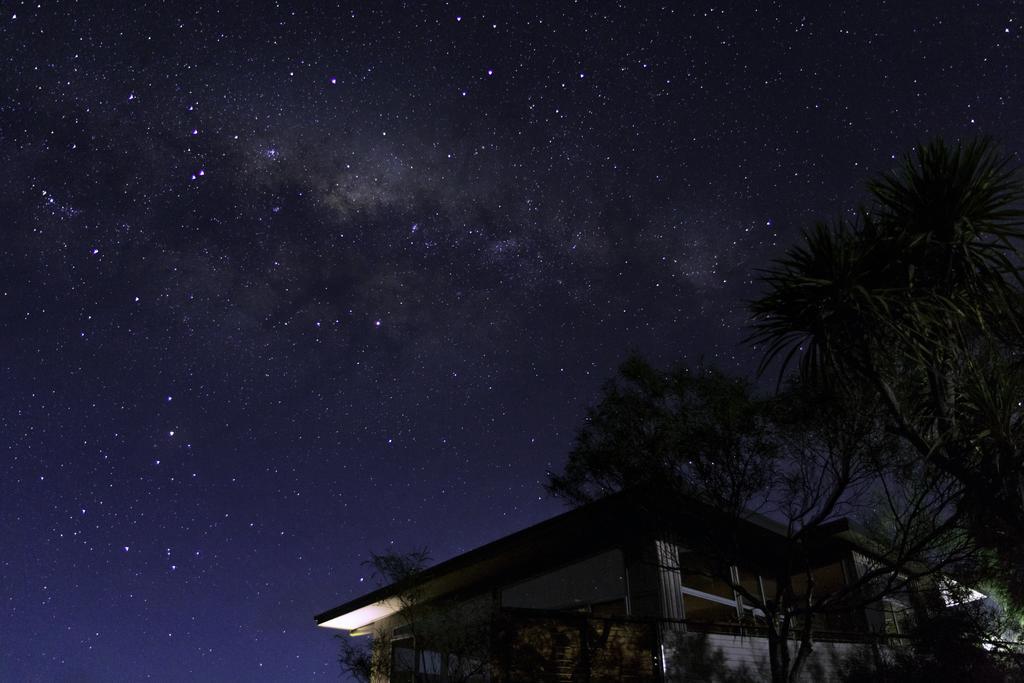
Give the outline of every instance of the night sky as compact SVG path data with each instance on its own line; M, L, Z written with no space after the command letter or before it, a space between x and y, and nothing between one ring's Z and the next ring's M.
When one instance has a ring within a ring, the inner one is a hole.
M757 355L743 344L746 302L757 293L756 273L816 218L832 218L859 201L866 176L933 135L994 134L1009 152L1024 153L1024 12L1017 2L747 3L397 3L332 7L214 3L0 3L0 681L337 680L336 643L311 617L371 588L367 552L428 546L437 562L561 511L543 490L546 472L562 464L586 406L631 348L665 362L710 363L746 373Z

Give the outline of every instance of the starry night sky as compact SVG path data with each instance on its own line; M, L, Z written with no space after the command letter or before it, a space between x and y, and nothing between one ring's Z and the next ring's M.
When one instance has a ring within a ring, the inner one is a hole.
M314 9L301 5L45 2L0 4L0 681L337 680L336 643L311 617L371 588L366 551L427 546L439 561L561 511L543 491L546 472L562 464L587 403L631 348L660 361L708 362L746 373L756 354L743 345L746 301L757 293L756 272L816 218L832 218L859 201L866 176L933 135L994 134L1009 152L1024 153L1024 13L1018 2L755 3L728 6L688 3L395 3Z

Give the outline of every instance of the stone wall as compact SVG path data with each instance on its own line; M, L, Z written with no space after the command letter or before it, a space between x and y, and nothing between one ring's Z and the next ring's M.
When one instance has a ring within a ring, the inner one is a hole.
M494 682L533 681L540 683L556 683L586 680L592 683L611 683L616 681L645 683L657 680L654 652L657 628L655 623L577 615L541 615L518 612L505 614L498 636L492 672Z

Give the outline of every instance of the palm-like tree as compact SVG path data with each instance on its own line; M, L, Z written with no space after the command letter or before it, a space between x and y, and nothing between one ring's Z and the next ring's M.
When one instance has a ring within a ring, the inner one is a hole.
M753 330L750 340L764 350L762 370L777 363L781 376L799 359L798 370L805 380L869 389L878 395L894 430L909 442L926 461L959 479L967 492L962 505L975 531L1006 559L1024 560L1024 366L1024 283L1019 242L1024 236L1024 185L1011 159L985 138L953 146L937 141L917 148L898 169L869 182L870 202L852 219L816 226L762 275L767 292L752 304ZM1024 577L1018 576L1018 597L1024 597Z

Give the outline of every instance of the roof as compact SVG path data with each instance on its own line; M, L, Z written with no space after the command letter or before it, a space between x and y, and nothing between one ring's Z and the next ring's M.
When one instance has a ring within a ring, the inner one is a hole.
M401 607L393 598L409 587L417 586L424 590L424 598L432 598L492 582L499 576L511 581L535 573L539 562L567 561L588 552L597 552L618 543L620 536L607 527L611 525L621 528L630 523L636 526L637 514L629 515L620 496L611 496L594 503L577 508L504 537L426 569L411 580L388 585L348 601L314 617L319 626L352 630L395 612ZM600 535L569 533L596 524L605 525L608 532Z
M355 631L400 610L402 606L398 596L413 586L421 591L421 599L428 600L458 592L469 592L483 586L504 585L535 575L541 568L556 566L623 544L623 539L639 539L654 532L657 527L643 497L639 503L632 494L618 493L577 508L504 537L426 569L408 580L385 586L355 598L315 616L317 626ZM761 545L787 534L787 527L761 514L752 513L744 519L744 536ZM859 547L849 521L842 519L825 525L822 535L835 542ZM692 519L708 520L708 506L682 505L678 499L672 502L673 508Z

